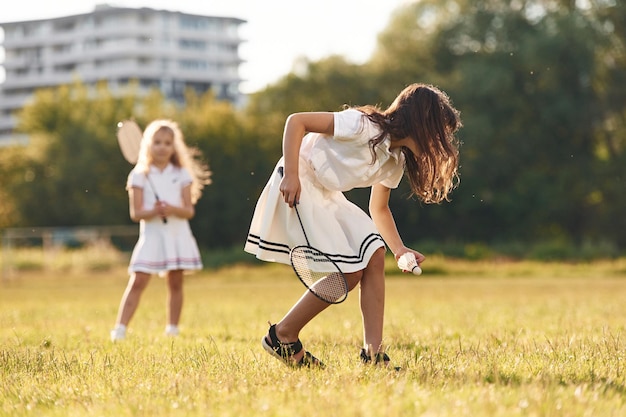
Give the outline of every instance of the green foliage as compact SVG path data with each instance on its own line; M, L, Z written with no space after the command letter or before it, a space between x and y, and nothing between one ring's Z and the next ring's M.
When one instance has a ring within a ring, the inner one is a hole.
M366 69L362 66L350 63L338 56L332 56L317 62L300 61L301 69L296 73L289 74L275 84L258 93L252 95L245 112L248 121L258 133L263 147L269 150L277 161L282 153L282 136L285 120L291 113L309 111L340 111L346 105L352 106L370 104L376 104L381 101L380 86L375 83Z
M622 2L534 2L495 0L425 0L403 4L392 16L386 29L380 33L377 48L370 61L358 66L334 55L316 62L300 61L295 71L268 88L252 95L246 108L240 110L215 100L211 93L201 96L189 93L184 107L167 102L156 90L147 96L112 97L104 85L91 92L79 83L58 89L41 91L20 116L20 128L33 138L28 148L1 149L0 155L0 227L47 225L117 224L128 222L128 201L123 187L129 168L119 154L113 132L116 121L133 116L143 125L155 117L170 117L180 122L188 142L199 148L213 172L213 184L206 188L191 224L202 247L215 248L242 246L256 200L281 152L281 140L285 119L292 112L316 110L338 111L345 105L375 104L385 108L408 82L430 82L448 92L462 113L461 187L452 194L453 202L430 207L408 199L409 189L405 182L392 195L391 206L405 241L482 242L490 248L511 241L510 247L558 242L559 250L537 249L537 253L570 253L560 241L578 250L588 242L606 242L597 246L611 254L626 249L625 221L626 199L623 189L626 161L626 51L624 40L626 5ZM362 208L367 209L368 193L362 189L347 193ZM470 257L490 256L487 251L475 246Z
M242 250L240 246L236 246L231 248L218 248L211 250L205 250L201 252L203 265L205 270L214 270L236 265L251 265L255 266L264 265L268 265L264 262L259 260Z
M55 89L41 90L37 93L34 102L22 110L19 129L31 135L31 141L23 154L20 148L10 149L8 153L22 153L23 157L14 164L5 166L11 180L3 184L4 192L9 195L14 218L18 219L13 226L84 225L118 224L128 217L128 205L123 186L129 166L121 157L115 136L116 123L132 113L132 101L128 98L121 99L113 97L105 86L99 86L93 95L80 83Z
M569 4L539 3L535 9L518 2L492 1L419 1L402 6L392 17L387 27L380 35L377 49L370 62L358 67L334 58L307 65L306 70L290 75L253 98L249 111L258 119L269 113L271 120L283 120L292 110L332 110L335 103L388 105L400 89L409 83L418 81L436 84L448 92L461 112L465 125L459 134L464 144L461 151L461 186L453 195L453 203L433 207L418 206L405 198L409 190L404 184L392 196L392 208L406 240L413 241L426 238L443 241L456 237L471 241L521 241L525 242L567 240L575 247L586 239L609 240L625 248L620 226L611 228L610 224L621 224L617 213L624 210L626 200L622 196L623 155L617 132L624 127L624 94L620 76L625 72L626 56L619 35L625 6L593 3L587 8L577 8ZM364 209L368 197L354 190L348 196ZM283 123L277 122L271 136L280 137ZM603 149L610 149L611 160L599 160Z
M264 180L259 178L269 172L274 163L260 147L257 134L252 134L235 109L227 103L216 101L210 92L201 97L189 92L185 108L168 103L161 94L155 91L143 97L131 94L123 97L114 97L103 83L93 92L79 82L72 85L38 92L33 103L24 109L20 118L20 129L32 136L29 146L9 148L0 153L2 175L6 180L0 187L0 194L8 197L0 204L4 226L63 226L129 224L128 196L125 190L126 177L132 168L121 156L115 135L117 121L134 117L143 128L154 118L172 118L180 123L189 145L201 151L201 157L213 170L212 184L205 188L204 194L196 208L196 215L192 222L196 237L202 247L229 247L242 242L247 232L247 225Z
M187 143L199 149L212 171L212 183L205 188L203 195L196 207L196 216L191 221L193 230L201 246L214 249L230 247L236 245L243 246L256 201L275 162L272 157L268 157L260 142L258 135L248 129L240 114L229 103L216 101L210 94L199 97L189 91L187 98L187 104L177 117L185 134Z
M459 207L495 213L493 225L487 229L467 231L480 238L487 238L497 230L501 237L542 238L558 237L562 234L577 239L583 235L584 217L590 215L585 199L592 189L588 174L593 171L594 147L593 127L598 121L598 115L589 111L597 101L589 80L593 73L595 32L590 21L579 13L548 12L540 21L534 22L520 12L504 8L489 8L480 2L475 2L454 27L449 28L442 40L442 46L447 46L448 62L454 61L464 76L453 95L461 103L467 123L463 134L465 141L463 165L464 185L458 197L464 200ZM459 47L464 41L467 49Z

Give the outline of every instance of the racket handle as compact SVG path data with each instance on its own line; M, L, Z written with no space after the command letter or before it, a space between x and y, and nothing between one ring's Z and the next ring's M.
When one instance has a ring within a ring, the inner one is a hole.
M166 217L162 217L162 221L165 225L167 223L167 219ZM155 196L157 203L160 203L160 200L158 196L156 194Z

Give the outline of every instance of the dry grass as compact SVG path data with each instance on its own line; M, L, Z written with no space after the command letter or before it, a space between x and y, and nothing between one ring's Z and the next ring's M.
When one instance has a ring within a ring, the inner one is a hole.
M104 273L24 273L0 283L0 415L14 416L398 416L618 416L626 414L626 383L624 373L626 298L626 262L622 260L590 264L477 263L431 258L422 277L389 274L387 290L386 341L391 358L404 369L399 372L360 365L358 359L361 331L357 292L351 294L346 302L319 315L300 335L307 348L328 363L326 371L289 369L265 353L258 342L267 330L267 321L277 322L304 290L287 266L235 267L188 276L181 337L174 339L163 337L165 286L157 277L146 291L127 340L114 345L107 339L126 280L123 267Z

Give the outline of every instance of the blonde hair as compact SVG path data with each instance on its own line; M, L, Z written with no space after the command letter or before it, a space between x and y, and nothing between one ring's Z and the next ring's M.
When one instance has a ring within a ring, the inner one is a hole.
M137 166L141 170L147 173L153 161L152 155L150 149L154 137L157 132L163 131L170 132L173 137L174 151L171 157L170 162L177 167L182 167L188 170L192 178L191 193L191 200L194 205L202 194L203 187L211 183L210 177L211 172L206 165L197 159L202 155L197 148L191 148L186 145L182 132L177 123L173 121L164 119L159 119L151 122L144 131L140 146Z

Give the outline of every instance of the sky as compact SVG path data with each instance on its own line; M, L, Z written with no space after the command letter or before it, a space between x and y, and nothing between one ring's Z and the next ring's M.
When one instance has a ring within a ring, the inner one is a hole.
M248 21L240 27L240 34L244 41L240 49L240 56L245 61L240 68L240 74L244 81L241 85L242 93L251 93L261 89L291 72L294 61L302 56L313 61L335 54L343 55L351 62L362 63L368 60L375 48L378 34L386 27L393 11L409 0L146 0L118 0L105 3L113 6L139 8L145 7L205 15L236 17ZM106 1L76 0L16 0L0 8L0 22L9 22L44 19L91 12L96 5ZM2 72L0 82L5 78Z

